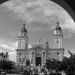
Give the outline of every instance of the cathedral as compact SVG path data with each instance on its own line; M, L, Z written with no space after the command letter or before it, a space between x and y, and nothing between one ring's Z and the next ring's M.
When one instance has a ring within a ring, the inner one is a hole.
M59 22L55 23L57 24L55 28L52 37L53 35L54 48L50 48L49 45L48 41L47 43L46 41L45 45L39 43L39 44L34 45L34 47L28 48L28 40L29 42L28 32L25 26L25 24L23 24L23 26L19 35L18 36L18 46L16 50L17 55L16 59L17 57L17 65L20 66L27 66L28 65L34 67L41 66L42 68L45 64L47 59L53 59L53 58L57 60L62 61L64 54L64 49L62 45L63 43L63 34L62 29L59 24Z

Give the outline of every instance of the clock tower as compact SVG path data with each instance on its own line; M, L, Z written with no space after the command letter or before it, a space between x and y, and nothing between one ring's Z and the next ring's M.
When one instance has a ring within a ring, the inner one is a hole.
M62 44L63 39L63 35L61 27L59 26L59 22L57 22L56 28L55 28L53 36L54 40L54 48L62 48L62 46L63 42Z

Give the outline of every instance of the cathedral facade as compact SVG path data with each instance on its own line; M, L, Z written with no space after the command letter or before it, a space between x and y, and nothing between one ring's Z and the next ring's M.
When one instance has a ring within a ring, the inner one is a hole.
M18 66L27 66L27 65L35 67L33 66L44 66L46 62L47 59L53 59L53 58L57 60L62 61L64 54L64 48L62 47L63 41L63 34L62 29L59 25L59 23L58 21L54 31L53 36L54 44L54 48L50 48L49 45L49 44L47 41L45 45L39 43L39 44L32 46L34 47L28 48L28 41L29 39L27 29L25 28L25 24L23 24L23 28L22 28L20 33L18 37L18 46L16 50L17 56L17 62Z

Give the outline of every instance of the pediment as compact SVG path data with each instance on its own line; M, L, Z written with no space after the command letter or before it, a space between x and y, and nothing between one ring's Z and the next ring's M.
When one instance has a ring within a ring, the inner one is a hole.
M37 50L42 50L45 49L41 46L35 46L34 49Z

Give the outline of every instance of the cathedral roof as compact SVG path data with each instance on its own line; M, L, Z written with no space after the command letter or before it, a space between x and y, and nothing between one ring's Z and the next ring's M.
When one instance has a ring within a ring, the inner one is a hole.
M31 48L34 49L38 49L39 48L45 50L46 49L46 45L38 44L36 45L35 45Z
M23 26L21 30L21 32L27 32L27 28L26 30L25 25L24 23Z

